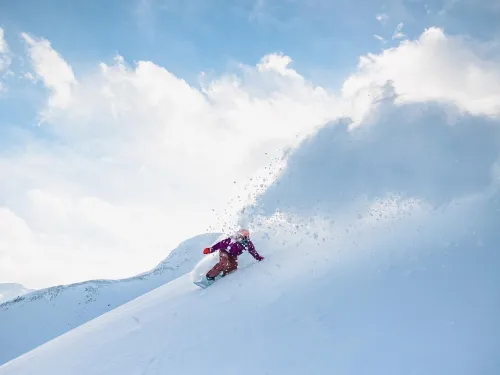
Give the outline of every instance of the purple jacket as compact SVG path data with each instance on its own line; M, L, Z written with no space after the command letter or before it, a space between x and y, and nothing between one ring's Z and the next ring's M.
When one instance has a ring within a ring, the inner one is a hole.
M243 253L246 249L256 260L262 260L263 258L256 250L251 240L247 239L241 241L237 241L230 237L217 243L210 248L210 253L220 250L224 250L228 252L231 256L237 257Z

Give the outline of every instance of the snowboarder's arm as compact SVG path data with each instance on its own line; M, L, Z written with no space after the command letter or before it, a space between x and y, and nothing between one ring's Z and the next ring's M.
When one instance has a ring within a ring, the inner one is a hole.
M248 251L256 260L260 261L264 259L256 250L254 244L250 241L248 241Z
M231 242L231 238L226 238L226 239L219 242L208 249L210 249L210 253L223 249L225 249L229 246Z

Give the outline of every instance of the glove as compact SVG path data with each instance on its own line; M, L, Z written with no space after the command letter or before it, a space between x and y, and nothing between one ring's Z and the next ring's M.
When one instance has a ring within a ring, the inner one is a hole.
M265 257L261 256L258 258L257 259L259 262L265 259L263 258Z
M209 254L210 252L210 248L206 248L203 250L203 254Z

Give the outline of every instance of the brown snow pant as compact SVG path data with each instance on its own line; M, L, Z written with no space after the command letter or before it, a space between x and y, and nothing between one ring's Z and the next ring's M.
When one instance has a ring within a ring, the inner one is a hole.
M218 276L222 272L222 276L226 276L227 274L236 270L238 266L237 258L231 255L225 250L219 250L219 262L205 275L209 278L214 278Z

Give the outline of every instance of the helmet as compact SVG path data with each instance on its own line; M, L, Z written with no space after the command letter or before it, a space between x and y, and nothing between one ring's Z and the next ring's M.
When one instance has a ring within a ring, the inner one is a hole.
M249 237L249 235L250 235L248 230L241 228L243 229L239 229L236 233L236 236L239 237Z

